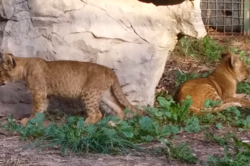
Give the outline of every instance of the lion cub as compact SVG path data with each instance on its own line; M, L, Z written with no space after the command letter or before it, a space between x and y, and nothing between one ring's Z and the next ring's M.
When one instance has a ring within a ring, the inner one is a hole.
M236 89L237 83L247 79L249 75L249 72L246 67L244 63L239 56L229 53L231 52L226 52L221 55L222 57L220 64L217 67L208 77L204 78L199 78L190 80L184 83L177 91L174 98L177 102L181 103L181 100L186 99L187 95L191 96L193 102L190 108L190 112L200 115L203 112L201 111L213 113L212 112L222 111L229 107L235 106L240 107L250 107L250 102L248 94L236 94ZM221 104L212 108L204 108L204 102L206 99L210 99L214 101L221 100Z
M4 53L2 56L2 60L0 63L0 84L3 85L11 81L24 80L27 84L32 96L33 108L32 112L29 118L25 118L20 121L25 126L30 119L34 117L36 112L43 112L47 110L50 95L56 96L62 98L71 98L84 100L88 117L85 119L86 124L91 123L96 124L102 117L99 107L100 102L102 101L112 108L120 119L124 119L125 115L125 107L129 109L134 113L145 115L145 112L135 107L129 103L122 91L116 74L109 68L104 66L88 62L68 61L46 61L42 59L33 57L34 58L26 58L16 57L8 53Z

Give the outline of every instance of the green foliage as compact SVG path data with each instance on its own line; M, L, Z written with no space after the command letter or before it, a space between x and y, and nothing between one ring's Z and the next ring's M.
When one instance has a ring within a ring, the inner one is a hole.
M210 73L211 75L212 70L208 72L205 72L201 74L195 73L182 73L181 71L178 70L174 71L174 72L176 79L176 85L177 87L183 83L189 80L201 77L207 77Z
M248 129L250 125L250 116L247 116L247 118L244 114L240 114L242 113L235 107L230 107L232 108L228 108L225 112L224 110L223 114L225 117L226 121L227 121L233 126L239 127L239 131L240 130Z
M236 48L229 48L232 50L230 51L236 54L239 54L241 59L243 60L245 64L249 66L250 64L250 60L245 51L240 50Z
M59 145L64 154L68 148L69 149L75 152L91 152L106 153L123 152L127 152L127 148L134 148L138 149L140 148L130 141L125 139L126 137L122 136L114 129L109 127L108 121L112 119L115 121L114 117L105 118L97 123L96 125L89 124L86 128L82 117L69 117L66 123L59 127L53 123L49 127L45 128L42 123L44 119L44 114L37 113L35 118L34 118L28 123L26 128L16 124L9 118L8 123L3 128L8 129L11 125L11 130L17 131L23 138L30 137L39 138L39 140L47 140L51 143L46 146L52 146ZM40 142L40 146L44 147L43 142Z
M171 123L172 124L176 124L184 122L188 117L189 115L189 108L192 103L192 101L190 97L187 97L187 100L183 101L183 104L181 105L177 104L173 99L172 96L168 96L165 98L161 97L156 98L159 103L160 107L159 109L155 108L150 108L146 110L150 113L153 120L157 121L161 124Z
M172 151L171 156L175 159L177 159L183 161L187 163L197 163L198 161L198 160L193 154L193 153L188 144L184 143L182 143L176 146L171 146L170 149Z
M174 146L172 143L163 141L181 132L194 133L199 132L209 126L213 125L218 129L222 129L223 126L229 125L233 127L238 127L240 131L248 130L250 125L250 116L246 116L239 111L236 107L229 108L225 111L214 114L208 113L199 117L189 114L189 107L193 103L189 95L182 105L176 103L171 96L165 94L163 98L160 94L157 98L158 107L147 107L146 110L150 116L146 117L136 116L135 118L124 121L121 121L115 117L105 117L96 124L86 126L82 117L68 117L67 122L59 126L54 123L47 127L43 127L44 115L39 113L27 124L26 128L14 122L10 117L7 123L3 126L6 130L19 132L22 139L31 138L36 139L37 146L45 147L54 146L60 147L62 153L65 154L69 150L76 152L91 152L115 154L124 153L129 153L131 149L142 150L136 143L144 143L154 141L160 141L164 145L163 152L173 159L188 163L198 163L199 161L193 154L191 149L187 144L183 143ZM215 135L210 135L210 140L215 142L224 147L225 153L223 157L209 157L207 165L230 165L244 164L248 162L249 152L248 147L234 136L226 136L222 138ZM184 75L178 74L182 77L177 77L178 83L179 84L191 78L197 77L199 75ZM208 107L219 105L221 101L216 101L206 100L203 106ZM232 139L234 140L234 147L237 151L233 154L227 150ZM117 122L116 126L109 126L109 121ZM246 89L244 84L242 89ZM245 93L246 90L241 90Z
M204 107L207 108L218 106L221 104L221 100L214 101L210 99L206 99L204 103Z
M178 86L187 81L191 79L198 78L199 75L195 73L182 73L181 71L177 70L176 70L174 74L175 74L176 78L176 86Z
M245 93L249 95L250 95L250 84L246 82L240 82L237 86L237 93Z
M186 131L189 133L194 132L198 132L202 129L200 129L199 119L194 115L191 117L193 118L187 119L186 123L185 130Z
M149 142L154 140L155 139L160 139L161 137L168 136L175 132L174 128L171 127L173 126L169 126L165 125L161 126L156 122L151 119L152 118L146 117L136 117L138 118L127 120L129 121L123 121L116 126L115 129L120 133L125 136L128 140L135 142Z
M217 136L216 134L209 132L207 133L205 133L205 135L206 139L212 142L216 142L217 143L221 146L229 145L229 143L230 139L234 137L235 135L232 133L228 133L223 137Z
M37 113L35 118L31 119L25 129L23 126L19 125L9 118L7 123L4 125L4 129L11 131L15 131L20 134L22 139L25 139L29 137L36 139L36 145L42 147L56 146L60 147L62 154L64 154L69 150L76 152L91 152L115 154L122 153L128 153L131 148L133 149L142 150L135 144L160 140L163 138L174 135L185 130L189 132L198 132L200 129L198 117L194 116L190 117L188 109L192 102L189 96L181 105L174 102L171 96L167 96L167 98L159 97L157 99L160 106L159 108L146 108L151 117L147 117L136 116L135 118L125 121L121 121L115 117L105 117L96 124L94 125L91 124L86 126L82 117L76 117L70 116L65 123L59 126L53 123L46 127L43 126L44 114ZM171 157L188 162L192 162L196 159L192 158L192 154L187 146L182 144L179 146L168 146L171 150ZM117 122L116 126L109 126L109 121Z
M35 118L31 119L28 123L26 127L24 127L13 122L11 118L7 120L9 121L4 126L4 128L10 131L16 131L20 134L22 139L26 139L28 137L37 138L42 141L46 140L50 142L49 146L54 146L56 145L60 147L62 152L65 153L67 149L77 152L88 152L109 153L128 152L129 148L139 149L139 147L135 145L135 143L144 142L149 142L155 140L178 133L181 129L177 126L171 125L159 125L158 121L154 121L149 117L142 117L138 116L132 119L126 121L122 121L113 127L108 124L109 121L117 122L120 120L115 117L105 117L96 124L92 126L92 124L85 126L84 119L81 117L68 117L67 122L60 126L58 126L54 123L48 126L47 128L43 126L44 114L40 113L37 113ZM178 118L174 120L180 120L184 121L184 117L174 114ZM40 143L40 146L43 146L43 143Z
M216 113L214 114L207 113L207 114L200 116L199 115L199 120L201 125L211 126L212 125L216 125L217 128L220 129L222 128L223 124L227 124L233 127L238 127L240 131L246 130L249 128L250 124L250 116L246 116L240 112L237 108L238 107L230 107L232 108L227 108L225 111Z
M13 117L8 118L7 124L6 124L2 127L6 130L13 131L18 131L20 133L21 137L21 139L25 140L27 136L28 137L36 137L34 138L41 137L43 135L44 129L42 122L43 122L45 118L44 114L40 113L37 113L37 116L29 121L29 122L26 127L21 126L23 125L18 125L17 123L13 122Z
M237 93L245 93L249 95L250 95L250 83L246 82L241 82L237 84ZM233 49L232 52L239 54L241 59L242 59L247 66L249 66L250 64L250 60L249 56L247 56L245 52L237 49Z
M221 53L225 48L216 43L216 42L212 37L208 37L208 36L201 39L196 40L191 38L183 37L180 41L181 46L183 54L187 56L195 57L200 56L205 56L207 59L212 60L220 59L220 55Z
M236 126L241 127L238 129L243 130L245 129L246 131L249 127L250 125L250 116L249 115L245 118L247 119L241 118L237 118L239 117L234 118L237 120L235 122Z
M239 140L235 135L230 133L223 137L220 137L210 133L209 135L210 137L211 138L220 145L224 147L224 155L223 157L213 156L209 156L207 161L206 165L211 166L236 166L249 165L250 161L250 145ZM229 148L231 148L235 149L235 153L229 152Z
M184 143L179 143L181 144L174 145L169 141L165 139L162 139L160 140L165 149L165 154L170 157L180 161L192 164L198 163L199 161L193 154L193 153L188 144Z
M216 126L218 129L222 129L222 127L223 127L221 123L217 123Z

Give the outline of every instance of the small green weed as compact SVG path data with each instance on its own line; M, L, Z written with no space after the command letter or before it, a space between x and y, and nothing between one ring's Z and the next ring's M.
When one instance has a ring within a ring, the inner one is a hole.
M113 128L108 125L108 121L112 120L117 121L115 117L104 118L95 125L90 124L86 128L82 117L69 117L66 123L59 127L54 123L46 128L43 126L44 114L37 113L35 118L34 118L27 124L26 128L13 122L10 118L4 128L9 129L17 131L21 136L21 138L25 139L28 137L38 138L40 140L47 140L50 142L47 146L53 146L58 145L63 153L65 153L67 149L71 150L75 152L96 152L101 153L128 152L128 149L131 148L139 149L140 148L130 141L125 138L129 135L123 135ZM41 147L43 145L40 143Z
M213 125L217 125L215 126L219 129L221 129L222 126L227 124L228 125L234 127L238 127L239 129L239 131L241 131L249 129L250 123L250 116L246 116L239 111L236 107L230 107L232 108L227 108L226 110L222 112L218 112L214 114L212 114L208 113L198 117L201 125L206 125L207 127Z
M209 156L206 165L209 166L236 166L249 165L250 161L250 145L239 140L234 134L230 133L226 134L224 137L220 137L210 133L210 138L211 138L221 146L225 147L224 148L224 156L222 157L213 156ZM235 149L235 153L230 152L228 148Z
M249 95L250 95L250 84L246 82L240 82L237 86L237 93L245 93Z
M205 72L201 74L195 73L182 73L181 71L177 70L174 72L176 79L176 87L177 87L183 83L189 80L194 79L200 77L207 77L212 71L212 70L208 72Z
M210 99L206 99L204 103L204 107L207 108L213 107L217 106L221 104L221 100L214 101Z
M242 59L247 66L249 66L250 64L250 60L249 55L247 55L245 51L240 50L236 48L230 48L230 51L236 54L239 54L241 59Z
M177 70L176 70L174 74L175 74L176 80L176 86L178 86L187 81L191 79L198 78L199 75L195 73L182 73L181 71Z
M167 96L167 98L159 97L157 99L160 106L159 108L148 108L148 111L152 117L145 117L137 116L134 118L126 121L122 121L113 127L108 124L109 121L117 122L120 120L115 117L105 117L96 124L85 126L83 117L78 117L70 116L65 123L58 127L55 123L53 123L47 127L43 127L44 115L45 114L37 113L35 118L29 121L25 129L22 125L16 124L10 117L7 123L3 126L6 130L18 132L23 140L30 136L36 140L37 146L43 147L56 146L60 147L62 154L65 154L69 150L76 152L91 152L115 154L120 153L128 153L130 148L140 150L136 143L151 142L149 141L158 140L179 133L180 131L195 132L200 131L199 121L197 117L195 116L190 117L188 109L192 102L193 101L189 98L180 105L174 102L171 96ZM182 158L179 155L187 151L186 145L179 145L185 150L178 153L176 152L180 150L178 147L171 147L171 154L176 158ZM191 160L191 156L186 155L187 159L185 160Z
M193 153L188 144L184 143L182 143L176 146L172 146L170 147L170 151L172 151L171 156L175 159L177 159L183 161L187 163L197 163L198 161L198 160L193 154Z
M200 124L199 120L196 115L193 115L191 118L186 120L185 132L186 131L189 133L194 132L198 132L202 129L200 129Z
M138 118L127 120L129 121L123 121L114 128L121 133L128 139L131 141L136 142L149 142L154 140L155 139L160 139L161 137L168 136L175 132L174 128L171 127L173 126L164 125L160 126L157 122L148 117L140 117L142 118L136 117ZM178 132L178 128L177 130L176 134Z
M220 55L223 50L225 49L224 47L219 45L212 37L208 37L208 36L198 40L196 38L195 40L190 38L184 37L180 40L180 42L182 49L183 54L187 56L196 57L201 56L205 56L207 59L212 60L220 59Z
M167 124L165 123L176 124L181 123L188 119L189 113L189 108L192 103L192 101L189 96L188 98L187 96L187 100L184 101L182 105L177 104L173 99L172 96L168 96L165 98L164 98L160 96L160 97L157 98L158 103L159 101L160 108L149 108L148 107L147 112L149 112L154 121L158 121L160 125L161 124Z
M165 139L161 139L161 142L164 146L165 150L165 154L170 157L177 160L188 163L193 164L198 163L199 161L193 154L193 153L188 144L184 143L179 143L181 144L174 145L169 141Z
M159 139L163 137L169 136L173 134L177 134L180 130L178 126L170 125L160 125L158 121L154 121L149 117L143 117L137 116L132 119L118 123L115 127L111 127L108 123L110 121L117 122L120 120L115 117L105 117L96 124L94 125L90 124L86 128L83 117L68 117L67 122L60 127L53 123L49 126L47 128L43 126L44 114L37 113L35 118L31 119L25 128L21 125L16 124L11 118L7 120L9 121L3 126L5 130L13 131L17 131L21 136L23 140L28 137L37 138L40 140L46 140L50 142L49 146L54 146L56 145L60 147L63 154L67 149L76 152L88 152L109 153L128 152L128 149L134 148L135 149L141 149L134 143L148 142ZM174 114L174 117L176 117L175 121L184 120L184 116L181 114Z

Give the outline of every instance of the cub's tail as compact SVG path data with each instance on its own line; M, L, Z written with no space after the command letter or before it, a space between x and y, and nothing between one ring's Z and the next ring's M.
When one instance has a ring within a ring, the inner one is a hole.
M114 81L112 85L111 84L111 88L113 92L113 93L116 98L120 103L121 104L130 110L130 113L126 114L125 118L127 119L132 118L135 114L133 113L139 114L143 116L146 116L147 114L146 112L142 110L137 108L130 103L126 98L120 86L120 84L117 77L116 78L116 74L113 78L113 82ZM131 112L132 110L132 114Z

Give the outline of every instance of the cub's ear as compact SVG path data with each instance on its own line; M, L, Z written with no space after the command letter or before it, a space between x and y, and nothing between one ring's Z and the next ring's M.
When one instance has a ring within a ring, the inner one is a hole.
M5 63L13 68L16 66L16 63L12 54L10 53L3 53L2 55L2 59L4 63Z
M240 57L237 55L232 55L230 59L230 66L233 68L237 68L240 64Z
M233 54L227 50L223 51L221 54L222 60L223 60L229 63L230 67L235 68L239 66L240 64L240 59L238 55Z
M232 56L232 54L227 50L223 51L221 54L221 58L224 59L225 57Z

